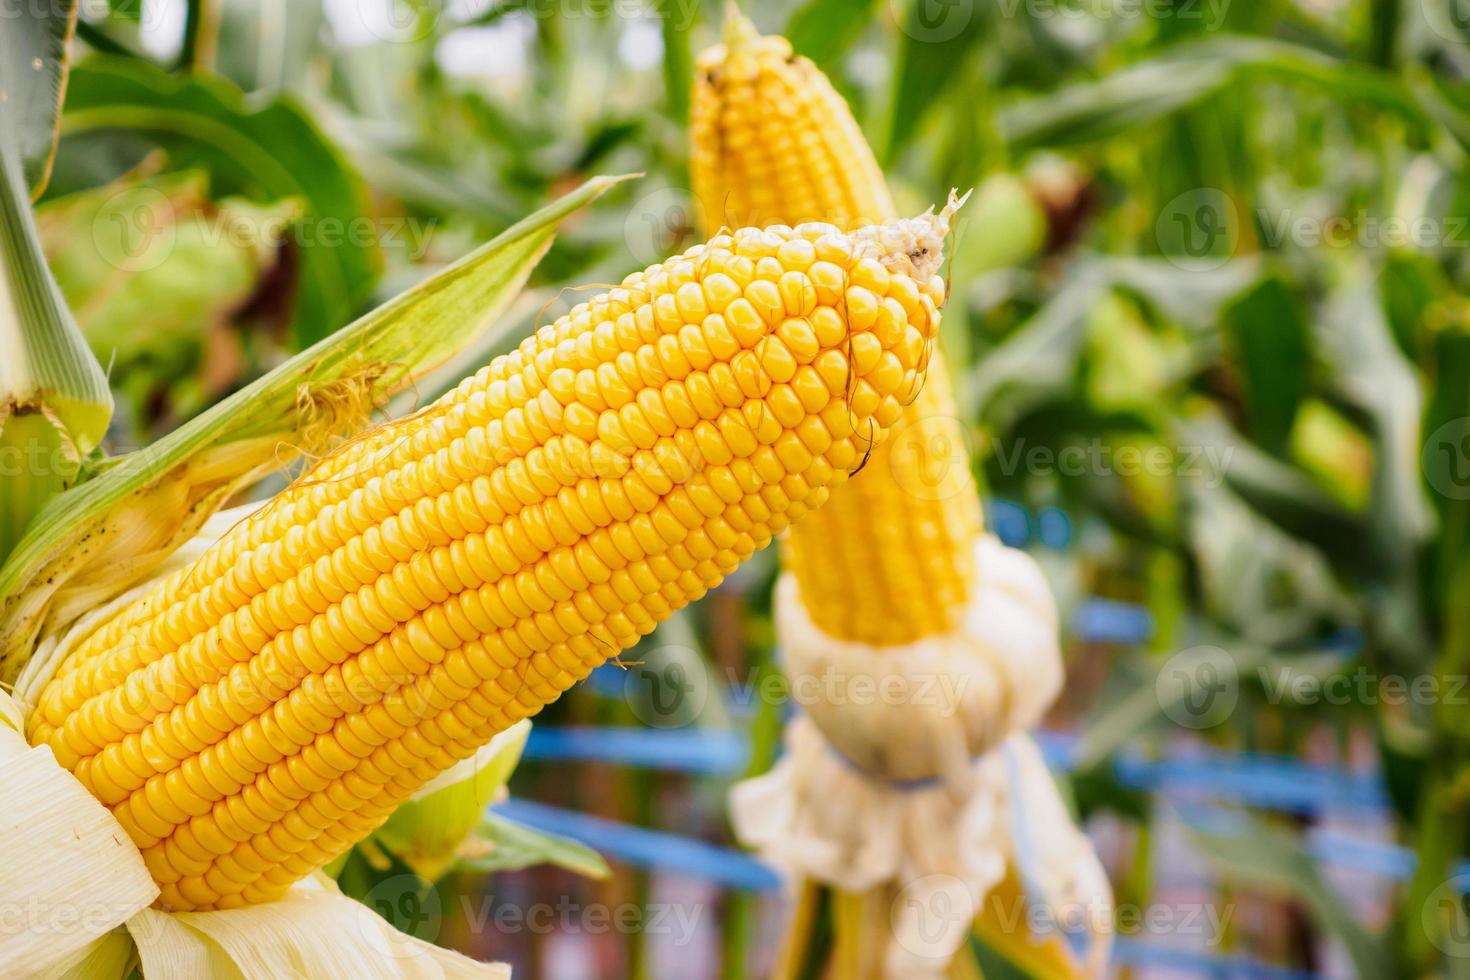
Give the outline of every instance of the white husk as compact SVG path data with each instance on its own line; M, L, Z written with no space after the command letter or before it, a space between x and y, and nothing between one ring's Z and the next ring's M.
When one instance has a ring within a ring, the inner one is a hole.
M370 908L341 894L329 878L319 875L299 883L281 900L240 909L170 914L148 908L127 923L136 944L146 980L194 980L201 977L240 977L246 980L273 980L284 977L307 977L317 980L447 980L458 978L505 980L511 975L508 965L482 963L397 931Z
M981 535L975 543L976 578L962 624L955 631L900 646L880 647L836 639L820 629L808 615L794 575L784 574L776 587L775 615L788 677L796 699L833 746L860 769L899 781L943 776L964 784L970 759L1036 722L1060 689L1063 671L1057 635L1057 613L1046 582L1032 559L1022 551L1006 547L991 535Z
M808 617L792 575L778 583L776 612L788 676L805 712L786 729L785 754L771 772L737 785L731 793L731 819L738 837L793 878L816 880L846 893L863 894L882 887L898 889L883 972L890 978L940 978L1009 868L1017 874L1031 903L1051 911L1054 921L1081 922L1071 944L1077 970L1100 976L1110 943L1110 887L1087 838L1075 827L1035 744L1021 732L1036 722L1060 688L1062 673L1055 606L1039 569L1027 555L984 535L976 542L977 578L963 624L953 634L902 646L879 648L838 640L822 632ZM885 690L910 696L857 698L858 692ZM938 909L969 908L970 915L935 915ZM803 682L826 696L802 699Z
M0 813L0 910L6 917L0 932L0 961L7 976L31 976L71 962L97 939L149 905L159 893L138 851L111 813L54 759L49 747L30 748L22 735L24 714L18 701L0 691L0 782L5 786L5 804Z

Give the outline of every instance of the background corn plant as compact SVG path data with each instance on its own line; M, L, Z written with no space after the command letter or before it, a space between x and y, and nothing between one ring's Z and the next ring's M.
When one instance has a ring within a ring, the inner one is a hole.
M1119 924L1123 968L1205 970L1157 953L1185 951L1309 973L1372 976L1470 972L1460 863L1466 853L1470 606L1470 311L1461 296L1469 259L1470 11L1460 0L750 0L742 5L764 30L784 32L839 83L888 169L903 211L920 210L951 185L980 187L956 248L945 340L998 529L1037 545L1072 622L1068 690L1049 723L1052 749L1104 851L1125 909L1225 912L1217 929ZM117 396L109 447L132 448L178 424L595 172L645 172L568 222L502 331L442 374L453 379L559 307L564 282L611 281L688 242L697 223L684 160L692 52L717 38L720 5L700 0L118 1L83 5L52 177L37 212L44 251ZM768 558L739 577L550 711L540 727L648 728L663 741L533 741L513 784L518 795L636 825L727 843L721 800L731 778L769 764L786 699L771 667ZM384 859L354 864L358 894L407 880L380 909L408 927L547 975L744 975L768 968L777 901L717 861L655 872L634 846L598 886L552 872L450 875L431 893ZM731 889L689 876L690 868L718 868ZM550 907L545 927L510 911ZM428 383L396 407L437 394Z

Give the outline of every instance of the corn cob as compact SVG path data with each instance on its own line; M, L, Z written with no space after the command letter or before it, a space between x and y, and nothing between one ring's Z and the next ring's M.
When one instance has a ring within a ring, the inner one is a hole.
M967 454L954 427L958 412L947 381L947 369L937 349L925 370L927 382L887 442L875 451L860 478L850 482L816 513L791 530L783 554L813 622L834 638L892 647L948 632L959 626L974 580L973 544L981 529L981 509ZM809 59L795 55L785 37L758 35L753 25L732 6L727 9L724 41L699 57L691 126L691 177L706 220L713 224L724 215L785 222L827 221L847 228L869 220L888 221L895 213L881 171L846 103Z
M415 416L381 428L325 460L191 564L163 580L88 636L41 693L28 732L112 810L142 852L167 909L208 909L269 900L370 833L414 789L547 702L711 587L841 483L912 398L944 297L937 269L948 212L849 233L818 224L724 233L581 304Z

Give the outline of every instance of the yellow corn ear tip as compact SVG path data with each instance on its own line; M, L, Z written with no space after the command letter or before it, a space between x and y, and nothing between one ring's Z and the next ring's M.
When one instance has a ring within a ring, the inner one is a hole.
M883 256L882 261L890 271L903 273L919 280L925 280L936 274L942 266L945 242L951 231L951 220L964 205L974 191L969 191L959 197L957 189L951 189L946 206L937 215L932 207L918 217L869 226L855 232L853 237L861 243L870 244Z
M724 41L699 54L691 114L691 182L707 228L826 220L846 230L894 218L894 209L878 164L843 98L811 60L795 54L789 41L781 36L759 35L743 14L727 12Z
M761 37L753 22L744 14L736 0L726 0L724 11L724 21L722 35L723 43L727 52L738 51L760 41Z
M901 250L928 233L900 223L860 235L810 223L720 234L574 307L422 412L383 427L325 459L185 568L162 579L87 635L39 696L28 731L108 807L138 846L168 909L221 908L271 899L369 834L420 786L542 706L706 591L826 498L900 419L925 367L945 296L941 280L909 278Z

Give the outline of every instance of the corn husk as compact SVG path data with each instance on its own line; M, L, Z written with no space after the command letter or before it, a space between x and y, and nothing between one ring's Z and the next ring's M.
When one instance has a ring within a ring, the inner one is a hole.
M1035 966L1047 977L1101 976L1110 944L1111 896L1108 881L1087 839L1074 825L1037 748L1021 731L1036 722L1060 688L1062 673L1056 609L1045 580L1030 557L984 534L976 541L976 582L962 623L953 633L897 647L872 647L828 637L808 617L792 575L778 582L776 610L788 677L804 712L786 728L786 753L770 772L735 786L729 809L737 837L796 881L832 889L833 969L843 976L940 979L963 966L972 933L1015 964ZM812 923L796 919L787 946L801 949ZM1033 935L1031 923L1056 922L1056 928Z
M0 962L8 975L27 976L68 965L88 952L96 941L150 904L159 893L138 852L119 823L69 772L59 765L48 747L31 748L23 738L24 710L18 701L0 690L0 780L5 787L5 805L0 814L0 878L7 909L23 917L20 923L9 922L0 932Z
M308 977L319 980L508 980L511 971L507 965L482 963L395 930L372 909L341 894L330 879L320 874L297 885L281 900L239 909L171 914L147 908L126 924L135 943L145 980L195 980L200 977L269 980L284 977Z
M91 353L43 257L39 236L13 149L0 138L0 353L0 479L4 479L5 493L0 496L0 563L11 553L43 508L77 479L82 463L104 437L112 412L112 399L103 370Z
M794 574L783 575L777 586L775 617L785 659L783 668L802 707L835 748L861 770L899 781L943 776L964 783L970 760L1016 732L1035 724L1061 688L1062 675L1057 612L1045 580L1032 559L1017 549L1007 548L991 535L980 535L975 546L976 582L960 625L953 631L899 646L878 647L834 638L819 628L808 615Z
M504 793L504 787L520 757L531 729L531 721L523 720L501 732L469 758L434 777L408 801L400 806L373 836L427 881L435 881L455 865L467 840L480 823L485 807Z

